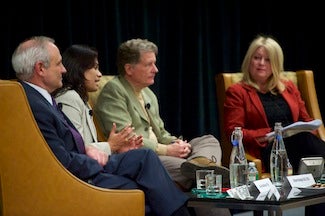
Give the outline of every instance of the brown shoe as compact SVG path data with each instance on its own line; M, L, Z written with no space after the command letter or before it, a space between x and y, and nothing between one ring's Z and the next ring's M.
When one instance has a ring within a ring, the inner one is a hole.
M229 169L225 167L217 165L216 162L205 157L197 157L193 159L185 162L181 165L181 171L182 175L186 176L186 177L195 181L196 179L196 170L204 169L208 169L213 170L215 174L220 174L222 175L223 187L228 187L230 186L229 175Z

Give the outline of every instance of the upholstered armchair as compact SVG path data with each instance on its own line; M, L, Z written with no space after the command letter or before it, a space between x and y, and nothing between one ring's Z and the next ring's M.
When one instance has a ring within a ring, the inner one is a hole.
M223 150L222 164L229 164L229 159L232 148L232 146L230 142L230 138L225 136L224 129L224 118L223 120L224 110L225 92L228 87L234 83L238 82L242 77L242 73L232 73L220 73L215 76L217 100L219 113L219 117L220 133L222 150ZM298 87L300 91L301 95L305 102L308 111L311 117L322 120L315 88L314 80L313 71L309 70L300 70L295 72L290 72L288 71L284 73L288 79L292 80ZM269 173L261 173L262 167L261 160L250 155L246 154L248 160L255 162L261 178L268 177L270 176ZM325 131L324 124L322 124L317 131L319 137L325 141Z
M31 111L27 98L21 84L15 81L0 80L0 99L1 103L0 116L1 121L0 126L0 215L18 215L31 215L35 216L54 215L66 216L75 215L89 215L93 216L106 215L122 215L126 216L135 215L144 216L145 212L144 192L140 190L128 190L106 189L94 186L84 182L73 175L60 163L52 152L41 133Z

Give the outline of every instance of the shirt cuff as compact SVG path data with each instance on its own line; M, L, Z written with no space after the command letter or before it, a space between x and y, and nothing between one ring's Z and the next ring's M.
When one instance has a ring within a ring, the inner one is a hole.
M156 153L159 155L167 155L167 145L161 144L158 143L156 150Z

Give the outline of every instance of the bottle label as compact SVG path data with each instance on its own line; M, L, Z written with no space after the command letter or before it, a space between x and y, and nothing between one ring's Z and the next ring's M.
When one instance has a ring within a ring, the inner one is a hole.
M248 177L248 181L251 182L252 182L256 180L257 180L258 173L257 175L254 171L254 173L249 173Z
M288 168L287 173L288 177L289 176L293 175L293 169L292 168Z

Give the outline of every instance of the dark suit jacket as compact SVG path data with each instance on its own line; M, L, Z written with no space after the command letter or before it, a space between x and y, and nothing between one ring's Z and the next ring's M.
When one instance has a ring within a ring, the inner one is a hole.
M28 100L36 121L45 139L52 150L61 163L71 172L75 175L81 179L85 180L90 178L104 169L100 166L96 160L94 160L83 154L80 154L75 143L72 135L69 129L65 124L64 121L60 115L50 103L37 91L26 83L21 82L25 90ZM71 126L73 126L70 121L66 119Z
M103 167L95 160L84 154L80 153L70 131L60 113L36 90L24 82L21 82L25 90L28 100L36 121L46 141L55 155L62 164L66 168L77 177L85 181L91 179L93 184L107 188L119 188L134 189L139 187L132 179L126 178L117 173L117 168L121 166L123 157L125 158L124 162L126 163L130 162L128 158L124 156L126 154L117 154L110 157L110 163ZM123 172L128 173L133 173L138 170L133 167L124 168ZM64 116L66 121L73 127L73 125L67 117L62 113ZM136 158L133 153L133 158Z

